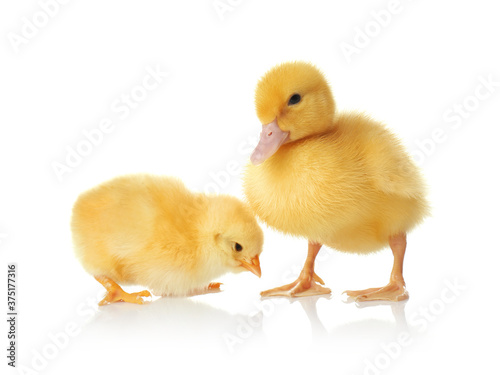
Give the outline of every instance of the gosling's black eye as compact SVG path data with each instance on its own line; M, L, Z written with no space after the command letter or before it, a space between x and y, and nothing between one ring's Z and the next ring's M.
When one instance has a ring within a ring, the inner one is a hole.
M235 246L235 250L238 251L242 251L243 249L242 245L241 245L238 243L236 243Z
M301 99L301 96L298 94L293 94L290 98L288 104L289 105L293 105L299 103Z

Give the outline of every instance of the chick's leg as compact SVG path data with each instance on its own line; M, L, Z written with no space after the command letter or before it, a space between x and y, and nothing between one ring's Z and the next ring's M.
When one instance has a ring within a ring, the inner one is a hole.
M331 289L320 286L317 283L324 285L323 280L314 273L314 265L315 259L322 245L317 243L309 242L308 245L308 255L301 273L295 282L279 287L261 292L262 297L276 296L295 297L308 296L324 294L331 294Z
M406 234L403 233L398 235L394 236L389 239L389 244L392 250L394 258L394 262L389 282L385 287L379 288L373 288L356 291L345 291L344 293L358 301L372 301L376 300L399 301L405 300L409 298L409 294L406 290L402 272L403 270L403 263L406 247Z
M136 293L126 293L119 285L109 278L105 276L95 276L95 279L100 283L106 288L107 292L106 296L99 303L100 306L110 304L116 302L126 302L138 304L142 304L145 302L143 297L151 297L151 293L146 290Z
M220 286L224 283L216 282L213 282L209 283L209 284L207 288L208 290L212 290L213 292L213 290L220 291Z

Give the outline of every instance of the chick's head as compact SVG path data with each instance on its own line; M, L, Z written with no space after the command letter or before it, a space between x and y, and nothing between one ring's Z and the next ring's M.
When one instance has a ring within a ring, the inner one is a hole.
M263 243L263 233L255 217L248 206L236 198L228 196L213 197L212 211L212 221L215 236L215 245L225 266L231 271L236 273L244 271L249 271L260 277L261 271L259 257L262 251Z
M252 164L259 164L276 152L283 143L295 141L311 135L323 133L329 130L332 126L335 109L335 103L329 85L321 72L312 64L304 62L289 62L276 66L267 72L258 83L255 95L256 114L263 125L259 143L251 157Z

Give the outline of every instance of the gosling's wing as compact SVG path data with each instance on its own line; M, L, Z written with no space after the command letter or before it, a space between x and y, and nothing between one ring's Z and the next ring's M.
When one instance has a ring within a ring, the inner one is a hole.
M381 123L362 113L351 113L341 114L338 118L339 129L346 142L351 144L352 149L357 149L359 153L359 159L362 164L367 177L371 179L376 189L386 193L410 197L422 196L425 190L423 179L419 170L398 138Z

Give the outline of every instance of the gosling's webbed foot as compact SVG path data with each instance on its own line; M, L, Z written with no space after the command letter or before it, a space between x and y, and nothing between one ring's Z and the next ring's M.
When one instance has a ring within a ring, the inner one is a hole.
M348 290L343 293L347 294L350 297L354 298L356 302L381 300L390 301L401 301L409 299L409 294L405 287L404 283L395 281L391 281L388 285L380 288L371 288L363 290L354 291Z
M332 293L330 289L318 284L324 284L322 279L313 272L313 276L308 275L302 272L298 279L292 283L286 285L261 292L262 297L280 296L289 297L298 297L328 294Z

